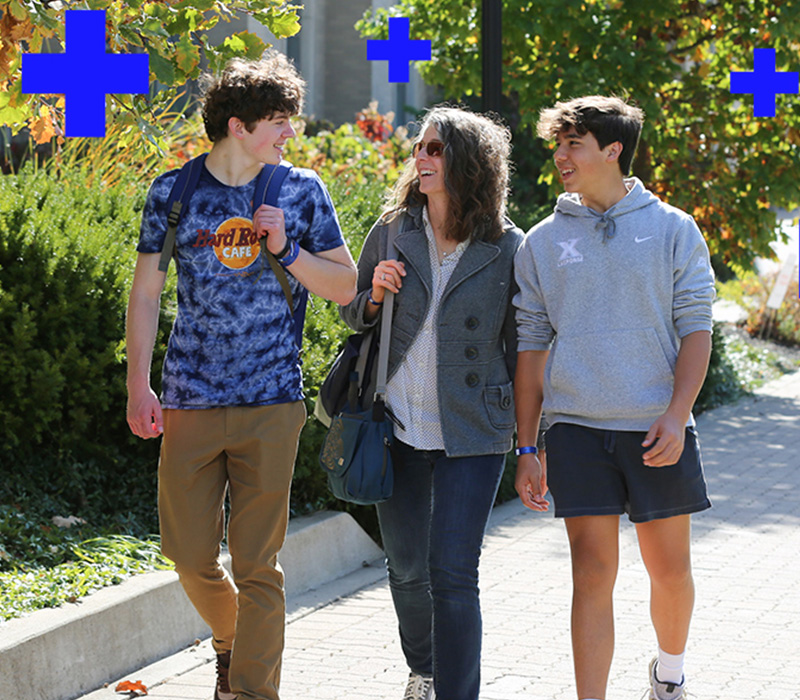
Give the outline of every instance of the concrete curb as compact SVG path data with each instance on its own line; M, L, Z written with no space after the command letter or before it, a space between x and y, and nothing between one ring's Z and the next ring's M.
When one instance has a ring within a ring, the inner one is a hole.
M208 636L210 631L187 599L174 572L157 572L135 576L117 586L104 589L77 603L39 612L4 624L0 641L0 688L13 690L15 700L67 700L99 687L111 678L117 678L172 654ZM305 599L304 608L294 611L295 616L315 607L313 588L360 571L368 564L381 558L383 553L348 513L322 512L290 521L286 543L279 558L285 572L287 597L297 597L305 591L312 591ZM381 569L375 567L372 577Z

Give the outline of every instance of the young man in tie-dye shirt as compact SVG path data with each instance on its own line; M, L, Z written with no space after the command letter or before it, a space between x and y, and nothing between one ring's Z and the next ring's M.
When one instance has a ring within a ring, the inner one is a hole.
M253 213L254 185L264 164L279 164L285 142L296 134L289 119L301 111L305 82L283 55L271 51L259 61L231 60L221 75L209 79L203 102L204 125L213 145L177 231L175 254L178 284L178 308L163 367L161 400L150 387L150 368L165 276L157 267L167 228L167 199L179 171L164 173L152 183L143 214L137 260L127 317L128 386L128 421L133 433L145 439L163 435L159 468L159 513L163 553L173 560L187 595L212 631L218 671L214 700L233 700L238 697L278 700L285 609L282 574L276 560L287 528L289 493L299 434L306 417L295 321L279 282L259 250L261 237L285 269L296 305L304 289L344 305L355 296L356 269L343 239L331 198L315 172L294 167L284 181L275 207L263 204ZM224 498L229 489L231 510L227 536L233 564L232 579L219 563L220 543L225 535Z

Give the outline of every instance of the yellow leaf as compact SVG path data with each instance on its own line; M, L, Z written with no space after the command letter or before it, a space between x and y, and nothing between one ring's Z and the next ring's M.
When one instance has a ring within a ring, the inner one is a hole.
M199 62L199 53L197 47L193 44L189 35L185 33L175 46L175 59L178 66L182 71L188 75L195 67Z
M37 144L43 144L49 142L56 134L56 133L49 109L45 106L40 109L40 115L38 118L29 120L29 125L32 136Z

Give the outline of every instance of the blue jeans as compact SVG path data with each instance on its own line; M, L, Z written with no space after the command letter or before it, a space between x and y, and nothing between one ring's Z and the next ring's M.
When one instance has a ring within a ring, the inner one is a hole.
M402 649L412 672L433 677L437 700L477 700L480 686L480 662L482 627L478 583L478 566L483 536L503 471L505 455L494 455L448 458L442 450L422 451L396 440L393 447L394 487L392 499L376 505L387 561L391 591L398 620Z

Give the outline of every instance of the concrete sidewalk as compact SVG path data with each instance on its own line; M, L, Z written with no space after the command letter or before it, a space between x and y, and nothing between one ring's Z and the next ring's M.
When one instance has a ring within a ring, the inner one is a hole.
M768 384L754 397L704 414L698 419L703 455L714 508L694 518L694 568L697 587L697 602L687 659L687 675L692 695L705 700L800 700L797 660L800 640L800 371ZM481 586L484 617L483 700L573 700L575 696L569 636L570 568L564 526L549 515L535 514L512 502L495 510L482 557ZM353 594L335 600L335 588L321 588L315 595L333 599L322 608L294 608L288 626L282 685L283 700L400 700L407 675L400 648L386 576ZM615 598L618 639L607 700L639 700L647 686L647 665L657 646L648 616L648 581L638 555L634 529L624 518L620 533L621 559ZM210 698L214 679L213 654L207 641L126 678L149 684L149 698L180 700ZM86 696L82 700L114 699L113 685Z

